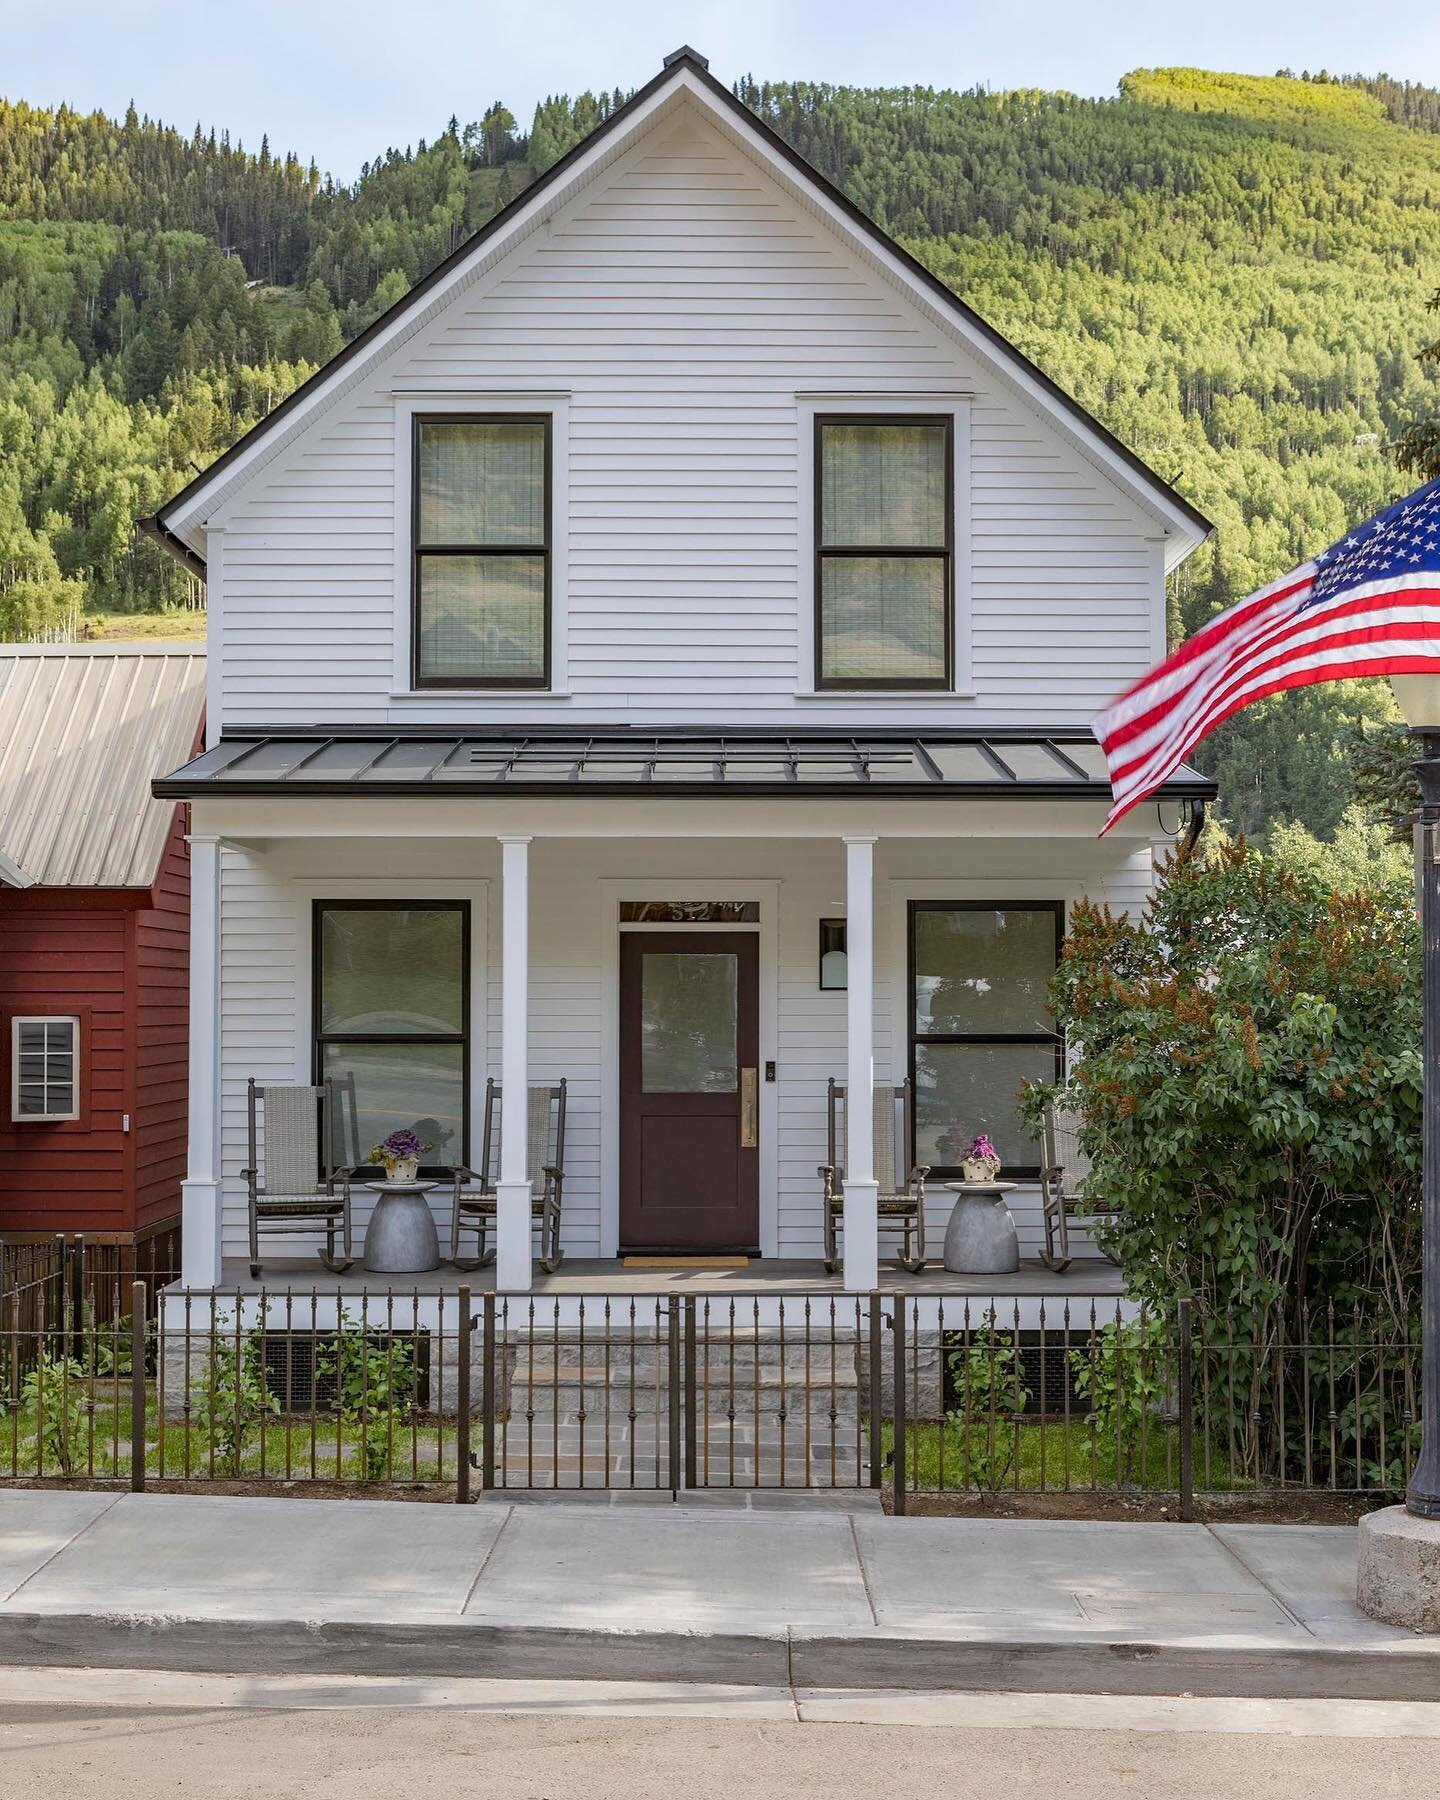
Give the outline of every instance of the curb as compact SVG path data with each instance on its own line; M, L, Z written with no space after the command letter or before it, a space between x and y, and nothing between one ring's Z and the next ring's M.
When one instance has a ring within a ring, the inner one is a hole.
M862 1638L656 1633L529 1627L189 1619L83 1614L0 1614L0 1665L173 1669L207 1673L459 1676L519 1679L655 1680L824 1689L921 1690L1277 1698L1339 1698L1440 1701L1440 1657L1425 1652L1286 1648L1269 1650L1195 1648L1150 1642L968 1642L919 1638Z

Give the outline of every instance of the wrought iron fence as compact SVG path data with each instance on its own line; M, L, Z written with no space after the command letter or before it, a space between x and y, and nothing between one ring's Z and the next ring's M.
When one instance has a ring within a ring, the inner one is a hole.
M1419 1338L1381 1330L1359 1312L1305 1311L1288 1331L1278 1314L1200 1319L1186 1301L1167 1311L1049 1298L985 1301L936 1293L581 1294L550 1289L527 1297L472 1293L468 1287L365 1288L346 1284L253 1291L185 1292L158 1270L139 1280L63 1259L0 1292L0 1478L163 1485L296 1483L448 1489L464 1500L478 1489L890 1488L897 1512L918 1494L1173 1493L1185 1512L1198 1494L1312 1493L1383 1494L1401 1490L1418 1451Z
M1174 1494L1188 1510L1197 1494L1241 1496L1288 1491L1380 1496L1402 1491L1419 1449L1419 1334L1385 1329L1357 1309L1304 1308L1289 1328L1282 1310L1199 1318L1188 1300L1163 1313L1117 1301L1109 1304L897 1296L891 1302L896 1333L895 1371L904 1391L886 1396L886 1450L893 1463L897 1510L908 1494L957 1492L998 1495L1092 1492Z

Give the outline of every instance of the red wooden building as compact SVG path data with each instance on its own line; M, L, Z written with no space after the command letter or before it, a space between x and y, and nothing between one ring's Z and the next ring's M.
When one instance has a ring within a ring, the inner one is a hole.
M87 1245L123 1246L117 1267L178 1267L180 1188L186 1157L189 858L183 806L153 799L150 782L192 753L201 739L205 656L196 644L135 642L88 645L0 646L0 1239L12 1246L83 1232Z

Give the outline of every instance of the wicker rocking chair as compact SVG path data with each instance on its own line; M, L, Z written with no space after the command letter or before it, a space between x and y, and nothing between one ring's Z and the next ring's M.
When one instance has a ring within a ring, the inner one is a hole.
M355 1170L333 1162L335 1085L330 1079L316 1085L259 1084L251 1077L247 1087L248 1166L242 1171L247 1181L250 1269L253 1279L261 1275L259 1241L262 1224L269 1235L309 1233L319 1224L325 1229L326 1245L319 1258L330 1271L340 1274L353 1262L350 1181ZM336 1258L336 1229L341 1233L343 1256Z
M567 1082L563 1077L556 1086L532 1087L527 1092L527 1175L532 1187L532 1218L540 1227L539 1265L552 1274L561 1264L560 1234L564 1168ZM495 1250L485 1242L497 1212L501 1094L501 1086L493 1079L487 1081L480 1170L457 1167L453 1172L453 1191L450 1260L459 1270L474 1270L493 1260ZM477 1233L477 1255L472 1261L460 1258L461 1231L472 1228Z
M908 1080L899 1086L879 1086L874 1089L873 1164L878 1187L878 1229L903 1232L903 1245L898 1264L909 1272L920 1273L926 1263L924 1210L926 1166L912 1166L902 1178L899 1173L912 1141L911 1087ZM828 1161L819 1167L823 1196L824 1267L832 1275L840 1270L839 1234L843 1224L843 1187L846 1157L845 1138L846 1090L831 1077L827 1089ZM897 1101L901 1103L902 1133L897 1146L896 1119Z

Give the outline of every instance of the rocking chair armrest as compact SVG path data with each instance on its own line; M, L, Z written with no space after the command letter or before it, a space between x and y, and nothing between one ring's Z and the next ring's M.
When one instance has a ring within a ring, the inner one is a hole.
M452 1165L449 1171L452 1186L457 1191L468 1183L475 1183L483 1187L484 1183L479 1173L466 1165Z
M359 1166L348 1166L334 1169L321 1185L327 1193L333 1193L338 1184L348 1195L351 1180L359 1171Z
M915 1165L910 1169L906 1184L913 1184L922 1189L931 1169L931 1165Z

